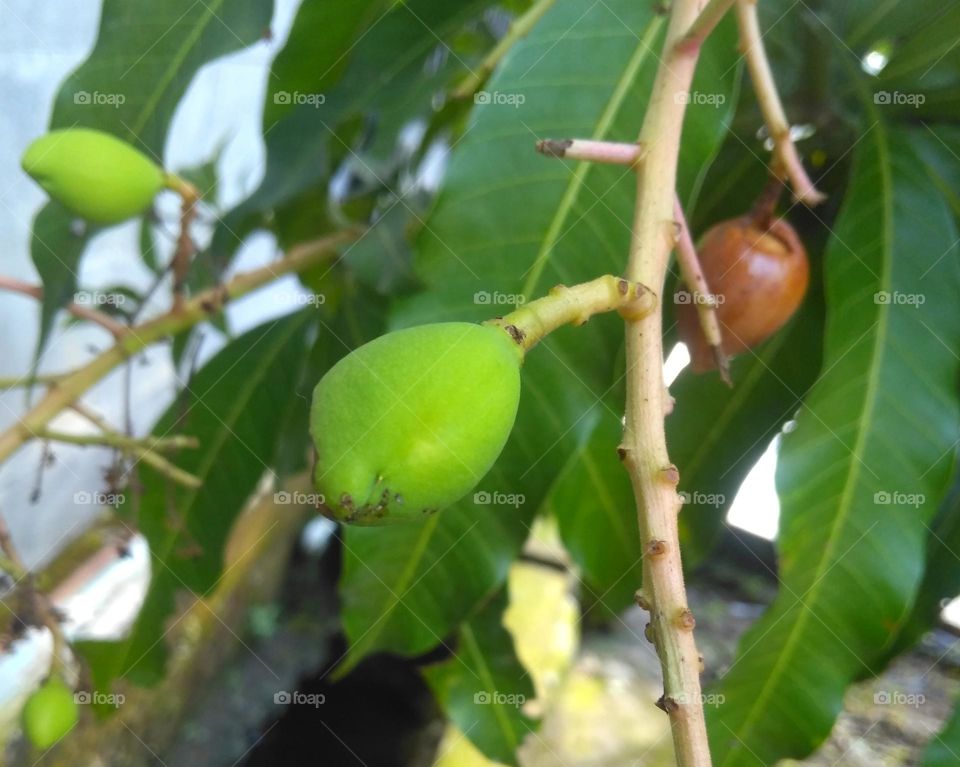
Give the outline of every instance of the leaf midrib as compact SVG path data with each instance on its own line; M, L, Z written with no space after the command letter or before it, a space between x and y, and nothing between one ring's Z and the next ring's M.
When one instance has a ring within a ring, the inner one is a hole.
M496 685L493 675L469 622L464 622L461 631L461 638L469 656L473 658L480 679L492 696L496 693ZM490 705L494 713L494 717L511 750L516 750L521 739L501 705L492 699Z
M521 290L527 301L531 299L561 233L564 224L568 219L591 168L589 162L579 164L573 173L554 216L544 236L540 247ZM663 17L654 17L649 22L646 30L618 81L615 88L590 137L594 140L604 140L620 110L637 73L654 50L653 41L663 23Z
M184 60L196 42L202 35L213 18L217 15L226 0L211 0L203 5L209 13L203 15L201 22L192 27L185 37L183 43L176 52L159 83L145 104L140 117L131 128L131 132L135 137L139 136L147 122L155 112L156 105L173 80ZM157 149L162 151L162 146Z
M851 512L853 492L860 474L861 458L876 404L879 387L879 372L882 366L883 352L888 331L889 309L886 305L879 305L879 314L874 342L873 362L866 380L863 416L858 422L857 438L850 457L851 470L846 481L822 556L818 561L811 587L800 597L799 604L807 609L800 610L796 621L753 703L737 737L746 743L759 715L764 710L784 669L790 666L789 661L813 610L807 606L816 596L822 587L833 554L839 544L840 534ZM882 123L877 122L877 150L880 157L880 174L882 179L883 227L883 287L888 289L892 266L892 183L889 161L889 151ZM732 751L728 753L722 764L728 764Z

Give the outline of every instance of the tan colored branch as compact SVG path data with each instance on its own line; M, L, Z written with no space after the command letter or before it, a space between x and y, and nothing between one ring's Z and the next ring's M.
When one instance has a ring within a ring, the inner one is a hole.
M284 258L260 268L240 274L225 284L207 290L184 302L179 312L172 311L127 330L113 347L101 353L88 363L64 378L15 424L0 435L0 462L5 460L22 445L42 431L57 414L72 404L86 391L122 362L163 338L177 333L221 311L226 302L245 294L283 275L302 271L331 256L338 247L356 238L359 231L344 231L293 247Z
M660 659L664 680L664 693L658 705L670 715L676 762L681 767L707 767L711 764L704 717L699 676L701 663L692 632L694 620L687 604L679 544L678 521L681 505L676 489L680 474L668 457L663 419L670 405L663 381L662 311L626 322L627 361L627 400L623 439L618 452L630 476L636 500L644 561L642 595L637 601L650 611L650 635ZM654 81L638 143L647 149L638 174L637 195L627 277L662 294L675 233L674 200L680 139L687 99L676 96L689 93L700 48L677 44L698 25L697 0L674 0L661 62Z
M691 233L679 199L675 195L674 210L678 231L675 251L683 282L691 295L691 300L697 311L701 328L708 343L711 347L722 379L726 384L731 385L729 360L722 347L722 334L716 312L717 301L705 278Z
M779 177L789 180L796 199L812 206L820 203L827 197L818 190L807 174L792 139L791 132L766 53L759 25L756 0L736 0L736 12L739 28L741 52L745 57L760 109L774 148L773 172Z
M127 326L115 320L110 316L84 305L74 302L67 305L66 310L78 318L93 322L108 330L114 337L118 337L127 331ZM19 293L33 298L42 302L44 293L43 288L11 277L0 275L0 289Z

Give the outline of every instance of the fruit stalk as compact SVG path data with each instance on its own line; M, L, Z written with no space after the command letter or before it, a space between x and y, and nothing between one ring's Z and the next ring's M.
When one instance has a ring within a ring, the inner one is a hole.
M358 238L357 230L346 230L293 247L284 258L260 268L239 274L227 283L208 289L184 303L181 312L170 312L126 330L114 345L77 370L65 376L27 413L0 435L0 462L4 461L22 445L43 430L52 419L122 362L163 338L180 332L221 311L227 301L246 294L286 274L300 272L335 254L337 247Z
M732 386L729 369L729 361L722 347L722 335L715 308L717 299L710 289L700 264L699 258L679 198L675 196L674 203L674 213L677 225L676 255L682 278L696 309L703 333L713 352L722 380Z
M180 228L178 235L176 248L172 262L174 312L181 312L184 302L184 290L190 264L195 251L194 243L190 232L190 228L196 216L196 206L200 199L201 195L194 185L174 174L168 173L165 177L166 186L180 195L182 201L181 205Z
M623 439L618 451L630 476L637 504L642 549L644 553L643 586L637 602L650 612L650 634L660 659L664 680L664 693L658 704L670 716L676 763L682 767L708 767L711 763L703 710L699 675L701 662L693 636L693 617L688 608L682 569L677 518L682 504L675 488L680 476L667 453L664 419L670 405L663 378L662 311L655 311L642 318L628 319L625 326L627 357L627 399ZM669 257L676 235L673 206L681 131L687 99L676 97L689 92L700 49L677 44L697 24L698 0L674 0L662 56L637 143L647 148L639 173L627 278L649 286L662 296Z
M745 58L760 109L770 137L774 145L774 155L773 170L776 175L789 180L796 199L810 205L817 205L825 199L825 195L818 190L807 174L792 139L790 128L776 85L762 39L757 12L757 0L736 0L736 11L740 41L740 49Z
M547 295L522 306L503 317L492 320L486 323L504 328L522 348L525 353L535 346L544 336L566 324L580 325L596 314L616 310L626 317L638 318L655 311L657 304L656 296L644 285L608 275L570 287L561 285L552 288Z

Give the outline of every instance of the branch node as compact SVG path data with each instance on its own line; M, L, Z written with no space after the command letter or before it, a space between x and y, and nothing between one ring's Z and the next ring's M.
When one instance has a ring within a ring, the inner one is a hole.
M672 464L661 469L661 474L666 481L674 487L678 485L680 478L679 469L674 465Z
M649 557L656 558L663 556L667 550L667 544L664 540L658 539L651 539L646 546L645 554Z
M682 630L691 631L696 627L696 621L692 611L687 607L681 609L677 618L677 624Z
M674 713L679 710L679 704L675 698L671 696L667 696L665 692L656 702L656 706L669 715Z
M651 606L642 589L638 589L634 596L635 602L640 609L650 612L651 610Z

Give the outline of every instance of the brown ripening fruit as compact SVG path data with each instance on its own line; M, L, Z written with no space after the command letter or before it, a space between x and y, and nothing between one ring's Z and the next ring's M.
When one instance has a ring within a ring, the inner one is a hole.
M727 356L733 356L758 345L775 333L791 318L801 303L809 282L809 264L805 249L793 227L784 220L773 220L764 226L749 215L717 223L703 235L697 249L703 273L710 290L717 298L716 311L722 334L722 348ZM698 298L681 286L676 295L680 337L689 349L694 372L705 372L716 368L715 356L701 329L695 303Z

